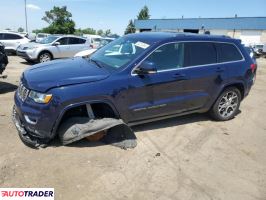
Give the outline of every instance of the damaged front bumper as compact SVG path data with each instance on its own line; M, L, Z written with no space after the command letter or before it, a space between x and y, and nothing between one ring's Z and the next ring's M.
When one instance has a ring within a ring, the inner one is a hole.
M105 130L106 134L101 141L108 144L122 148L122 149L135 148L137 145L136 137L134 133L121 119L105 118L96 120L88 118L71 118L62 124L59 130L59 137L63 145L67 145L82 139L86 137L91 136ZM44 148L49 145L50 139L46 139L37 137L34 134L27 130L25 126L21 120L15 106L13 107L12 118L17 130L20 138L24 144L30 147L35 148Z
M23 143L28 146L33 148L44 147L49 143L49 139L40 138L35 136L30 132L26 130L24 125L20 118L15 105L13 106L12 119L16 128L18 132L18 134Z

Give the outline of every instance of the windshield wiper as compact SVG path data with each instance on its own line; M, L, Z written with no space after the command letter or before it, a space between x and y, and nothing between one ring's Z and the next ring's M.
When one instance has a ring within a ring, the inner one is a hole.
M90 62L94 62L98 67L102 68L103 66L97 61L90 58L90 60L89 58Z

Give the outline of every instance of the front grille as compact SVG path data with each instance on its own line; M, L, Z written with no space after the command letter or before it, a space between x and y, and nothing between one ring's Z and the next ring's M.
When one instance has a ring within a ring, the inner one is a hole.
M21 83L20 82L18 89L18 94L19 98L23 101L25 101L29 93L29 90Z

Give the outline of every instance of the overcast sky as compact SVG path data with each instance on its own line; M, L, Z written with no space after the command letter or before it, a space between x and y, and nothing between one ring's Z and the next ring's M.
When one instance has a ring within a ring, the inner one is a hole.
M111 29L113 33L123 34L129 20L134 19L141 8L146 4L150 10L151 18L179 18L183 15L185 18L198 17L232 17L236 14L241 17L245 16L266 16L266 0L27 0L28 22L29 30L40 28L47 26L45 22L41 20L45 11L49 10L54 6L67 6L69 11L73 14L73 18L76 23L76 28L84 28L91 27L97 29ZM25 27L24 6L24 0L0 0L0 30L3 29L10 28L16 30L20 27Z

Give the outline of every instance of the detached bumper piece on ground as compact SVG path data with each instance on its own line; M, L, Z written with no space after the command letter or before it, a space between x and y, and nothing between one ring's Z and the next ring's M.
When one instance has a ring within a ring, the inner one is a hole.
M133 148L137 146L136 136L132 130L120 119L109 118L97 119L93 119L81 117L75 117L69 119L61 125L59 131L59 135L61 142L62 140L63 145L67 145L76 141L95 135L99 133L104 133L101 139L102 142L125 149L129 148Z
M109 118L97 119L84 118L80 117L77 117L69 119L62 124L59 130L59 137L63 145L67 145L75 142L85 138L92 137L95 135L94 140L98 137L103 143L108 144L125 149L131 148L135 148L137 145L136 137L133 131L120 119ZM17 115L14 108L13 115L13 120L16 127L18 131L20 139L22 140L24 144L30 147L34 148L47 147L50 142L46 139L38 138L34 136L27 132ZM99 137L99 132L101 136Z

